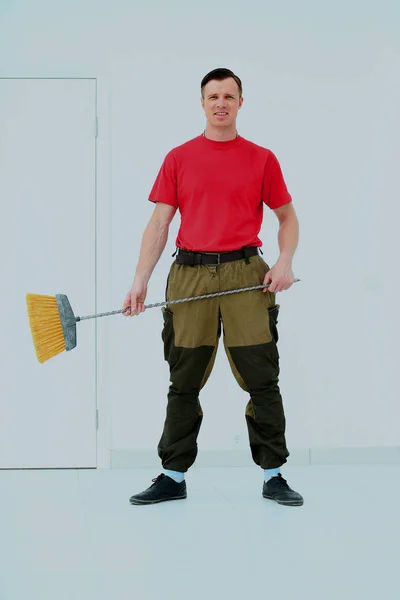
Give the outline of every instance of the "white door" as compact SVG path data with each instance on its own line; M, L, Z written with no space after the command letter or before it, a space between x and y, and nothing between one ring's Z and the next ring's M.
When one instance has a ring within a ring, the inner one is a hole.
M77 323L77 347L42 364L37 361L30 332L25 299L26 293L54 295L58 293L67 294L76 317L95 313L95 226L96 218L95 175L96 162L95 155L96 94L95 81L88 79L0 79L0 290L0 468L63 468L96 467L96 392L95 319Z

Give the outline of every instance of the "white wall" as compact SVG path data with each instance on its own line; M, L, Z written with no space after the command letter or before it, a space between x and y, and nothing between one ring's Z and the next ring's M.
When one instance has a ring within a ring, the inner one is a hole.
M203 75L221 65L236 71L243 81L245 102L237 122L240 135L272 149L279 158L300 220L301 238L294 264L295 275L303 280L278 298L282 307L280 324L281 384L286 410L289 448L400 445L400 400L397 361L400 330L397 303L399 289L397 225L400 214L397 178L400 92L399 77L399 4L393 1L277 2L268 1L228 2L155 1L147 2L76 0L66 1L3 2L0 11L0 76L97 77L99 82L98 220L99 232L99 311L119 308L131 284L143 231L153 208L146 199L163 158L171 148L199 134L204 126L199 87ZM113 316L99 321L99 394L101 434L114 450L155 450L164 420L169 371L162 359L160 311L153 308L136 320ZM201 451L237 448L233 438L239 433L243 449L247 447L244 409L247 398L236 385L221 348L214 372L201 396L205 417L199 440ZM148 302L162 300L178 222L174 223L165 252L149 284ZM262 235L266 259L271 265L277 257L277 222L273 214L266 212ZM231 419L222 419L230 406ZM84 315L85 306L75 308Z

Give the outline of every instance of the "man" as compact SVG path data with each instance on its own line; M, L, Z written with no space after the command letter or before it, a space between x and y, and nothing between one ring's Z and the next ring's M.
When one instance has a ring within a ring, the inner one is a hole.
M165 424L158 448L163 470L148 489L129 498L132 504L147 504L187 497L185 474L195 461L197 454L197 439L203 415L198 396L212 370L222 328L225 350L237 383L251 396L246 408L246 418L253 461L264 470L262 496L286 505L303 505L303 497L289 487L279 471L289 455L285 439L285 418L278 382L279 366L276 293L289 289L294 282L292 259L298 243L298 220L277 159L272 152L239 136L236 129L237 114L243 103L241 80L229 69L216 69L205 76L201 84L201 102L207 119L204 133L170 151L165 158L149 196L156 208L144 233L137 267L132 287L124 301L123 308L131 308L124 315L131 316L143 313L149 278L166 245L169 226L178 209L182 217L176 242L177 253L167 278L166 301L266 283L268 288L172 305L163 310L163 329L164 355L169 364L171 384L169 388ZM279 259L271 269L259 254L261 242L258 236L262 222L264 204L274 211L279 221Z

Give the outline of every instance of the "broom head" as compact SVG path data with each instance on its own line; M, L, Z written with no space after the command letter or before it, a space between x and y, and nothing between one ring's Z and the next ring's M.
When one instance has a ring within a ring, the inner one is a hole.
M27 294L26 299L30 329L37 358L40 363L43 363L66 350L72 350L76 345L76 320L69 303L68 298L64 295L49 296L36 294Z

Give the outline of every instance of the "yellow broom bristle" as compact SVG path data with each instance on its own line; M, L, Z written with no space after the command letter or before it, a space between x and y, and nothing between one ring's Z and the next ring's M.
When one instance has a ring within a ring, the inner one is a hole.
M27 294L26 299L29 322L34 346L37 358L40 363L44 362L66 350L66 347L56 297L36 294Z

